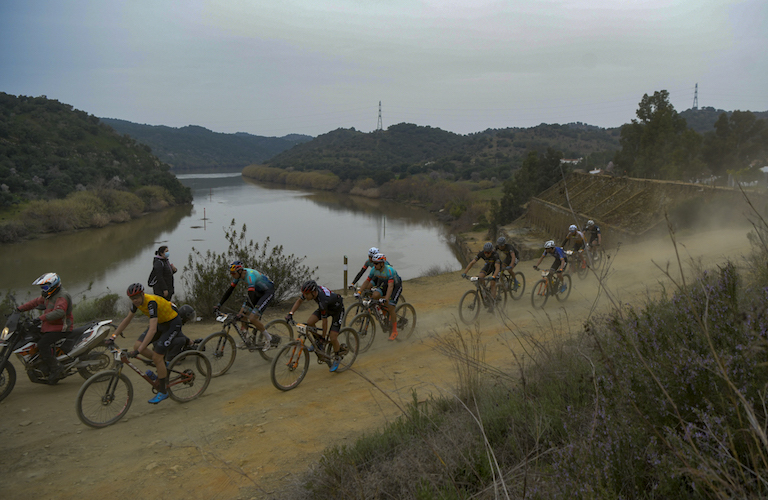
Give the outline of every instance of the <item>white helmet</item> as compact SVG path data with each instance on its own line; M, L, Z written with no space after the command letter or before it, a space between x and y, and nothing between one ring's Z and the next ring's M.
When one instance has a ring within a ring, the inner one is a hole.
M41 293L43 297L49 297L57 292L61 287L61 280L59 276L55 273L46 273L41 276L32 283L34 285L39 285L41 288Z
M594 225L595 224L593 220L588 220L586 224L587 227L590 227Z
M555 246L555 242L552 240L550 240L546 242L544 246L545 249L554 248Z
M569 227L569 231L572 232L577 231L577 226L575 225L570 225Z
M368 256L370 260L371 259L377 254L380 253L379 249L375 247L371 247L368 252Z

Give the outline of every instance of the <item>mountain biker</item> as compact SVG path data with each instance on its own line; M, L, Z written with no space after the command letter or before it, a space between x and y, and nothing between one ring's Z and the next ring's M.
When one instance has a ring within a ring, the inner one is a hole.
M37 343L41 360L49 369L48 384L54 385L61 378L65 369L57 360L52 347L55 342L67 336L73 329L72 298L61 286L60 277L55 273L45 273L32 283L41 287L41 296L19 306L20 311L32 310L43 303L45 307L44 312L35 320L35 324L39 326L42 335Z
M567 267L568 261L567 257L562 248L555 246L555 242L552 240L548 240L544 246L544 252L533 268L538 271L539 270L538 266L548 254L554 257L554 260L551 266L551 270L556 272L558 281L560 281L560 277ZM563 284L559 291L564 292L566 288L566 284Z
M301 294L286 316L286 321L291 322L295 311L299 308L304 301L314 300L318 304L318 308L311 314L306 324L312 327L322 318L322 336L330 341L333 347L334 355L329 371L334 372L338 369L340 359L339 352L341 348L338 338L344 315L343 297L325 287L319 285L313 280L308 280L301 286ZM328 320L329 316L331 320L330 330L328 333Z
M265 326L260 320L267 306L274 296L274 285L267 275L253 269L245 268L241 261L235 260L229 265L229 272L232 277L230 287L226 290L218 304L214 308L214 314L218 315L221 307L228 299L241 279L245 279L247 284L247 297L238 313L238 320L248 313L247 320L260 332L265 336L265 343L262 350L266 351L279 345L281 338L276 334L271 334L265 330Z
M514 269L519 260L519 251L515 246L510 243L508 243L505 237L502 236L497 239L497 243L495 249L501 257L503 254L502 270L507 270L514 280L514 284L515 290L518 285L517 279L515 278Z
M595 224L594 220L588 220L584 229L583 232L590 247L597 246L601 246L601 231L599 226Z
M488 275L492 275L494 279L490 284L491 294L495 302L496 296L496 281L498 281L501 268L501 259L498 253L494 249L492 242L486 242L482 249L468 265L461 275L465 279L468 272L478 260L483 259L486 263L477 277L482 280ZM489 311L492 311L493 306L489 306Z
M377 247L371 247L368 252L368 259L363 265L361 269L354 278L350 286L350 290L351 289L355 288L357 282L362 276L368 268L373 268L374 264L372 260L375 255L381 253Z
M568 242L571 242L573 252L575 253L584 247L585 239L584 234L580 231L578 229L576 225L569 225L569 231L562 243L560 248L565 248Z
M167 352L175 345L174 340L180 338L186 340L181 331L182 325L182 318L173 304L160 296L145 293L142 283L134 283L128 287L126 293L132 303L128 315L122 320L111 337L113 339L123 332L130 323L138 310L149 317L149 327L135 342L133 351L129 353L129 357L135 357L139 354L152 359L156 368L159 384L158 393L147 402L156 404L168 398L167 384L168 378L168 373L164 359ZM153 343L153 349L148 349L149 343Z
M389 340L394 341L398 336L395 306L402 292L402 280L394 268L388 264L385 254L378 253L372 259L374 267L370 272L364 283L360 286L359 293L369 288L372 289L372 299L377 300L383 298L390 318L391 333Z

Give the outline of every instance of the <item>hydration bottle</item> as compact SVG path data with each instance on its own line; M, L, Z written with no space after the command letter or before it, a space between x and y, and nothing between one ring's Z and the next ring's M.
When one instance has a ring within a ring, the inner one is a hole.
M156 381L158 378L158 377L152 370L148 370L147 369L146 374L152 381Z

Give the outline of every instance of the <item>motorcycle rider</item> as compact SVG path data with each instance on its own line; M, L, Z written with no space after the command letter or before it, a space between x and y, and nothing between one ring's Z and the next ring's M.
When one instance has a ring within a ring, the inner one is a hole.
M72 332L74 323L72 311L73 307L71 296L62 288L60 277L55 273L46 273L34 281L32 285L39 285L41 289L41 296L19 306L19 311L27 311L33 309L42 304L45 306L44 312L34 321L40 325L41 337L38 344L41 359L48 368L48 384L53 385L64 376L64 368L55 357L52 347L55 342Z

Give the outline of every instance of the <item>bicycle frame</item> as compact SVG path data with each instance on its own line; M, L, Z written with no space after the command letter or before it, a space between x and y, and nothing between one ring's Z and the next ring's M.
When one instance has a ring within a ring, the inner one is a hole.
M233 327L245 345L249 344L248 334L252 328L254 331L254 337L258 333L255 328L245 317L238 319L236 314L230 313L220 315L216 319L216 321L220 322L227 331L229 327ZM252 348L261 348L263 345L253 344ZM239 323L244 326L244 328L237 324Z
M153 388L153 392L157 393L160 386L160 379L152 380L146 373L141 371L138 367L131 362L127 354L127 349L121 349L116 344L112 343L109 347L116 361L116 366L115 371L119 374L121 373L124 365L130 368L136 373L150 384ZM167 387L189 382L190 376L182 372L174 370L169 370L169 376L171 372L180 376L178 379L168 381ZM137 358L146 365L155 367L154 362L141 358Z

